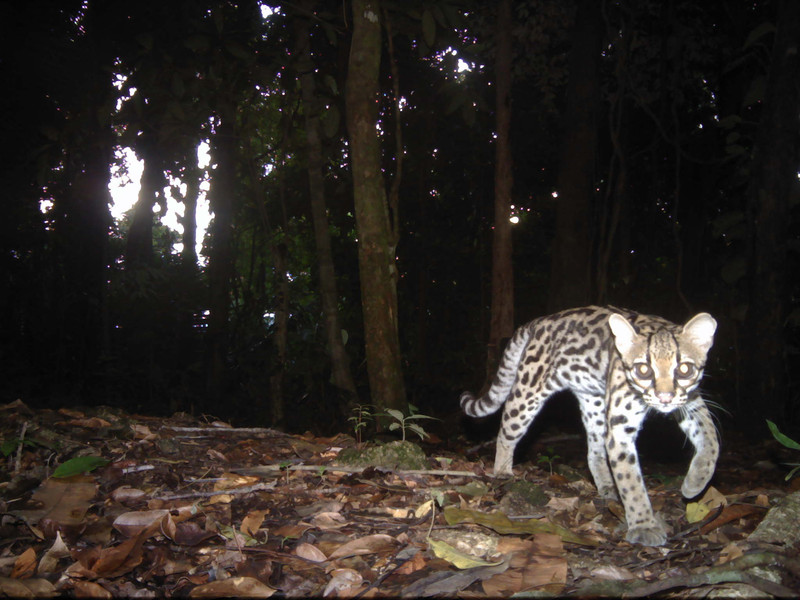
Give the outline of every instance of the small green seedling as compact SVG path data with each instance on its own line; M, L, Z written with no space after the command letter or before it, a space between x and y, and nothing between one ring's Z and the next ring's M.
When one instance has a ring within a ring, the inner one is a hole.
M352 408L353 415L348 418L348 419L353 425L356 441L359 446L362 444L362 430L367 427L368 422L374 420L374 415L372 411L375 407L369 404L358 404Z
M547 463L550 471L550 475L553 475L553 465L556 460L561 458L559 455L555 454L554 448L549 445L546 449L547 454L540 453L538 456L537 463L541 464L543 463Z
M419 424L408 422L415 419L435 419L437 418L417 413L417 407L409 403L409 414L404 416L401 411L394 409L388 409L382 414L397 420L388 426L390 431L401 430L402 436L402 440L406 441L406 430L416 433L422 440L430 436Z

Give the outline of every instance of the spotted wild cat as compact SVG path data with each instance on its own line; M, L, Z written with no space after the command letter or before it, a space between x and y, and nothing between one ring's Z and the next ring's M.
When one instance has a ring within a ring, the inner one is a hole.
M706 404L697 390L716 328L716 321L707 313L698 314L681 327L659 317L643 315L627 310L591 306L568 310L536 319L517 329L507 346L497 374L488 392L479 398L465 391L459 401L467 415L478 417L492 413L505 403L497 444L494 471L496 476L511 476L514 448L548 398L558 391L571 390L578 399L588 443L588 464L599 493L606 498L620 498L624 506L628 528L626 540L654 547L666 543L666 529L655 519L641 472L635 441L645 416L650 411L676 414L680 426L696 449L682 486L682 494L688 498L698 495L712 478L719 452L718 438Z

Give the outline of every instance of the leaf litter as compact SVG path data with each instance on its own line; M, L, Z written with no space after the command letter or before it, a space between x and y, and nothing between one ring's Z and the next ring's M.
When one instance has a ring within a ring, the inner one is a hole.
M533 460L515 468L515 482L492 479L486 472L487 456L479 455L474 463L452 450L459 442L425 444L426 463L412 468L338 465L339 452L360 447L350 436L289 435L272 429L236 428L179 414L167 419L131 415L108 408L33 411L19 401L0 407L0 432L7 454L0 484L0 595L19 597L83 596L92 597L431 597L504 597L516 594L572 597L671 594L692 597L746 593L783 597L800 593L800 542L779 532L783 516L755 541L747 539L771 508L795 497L779 472L752 466L775 450L765 445L757 458L728 451L721 460L713 486L695 502L685 502L667 476L649 486L654 506L671 528L670 542L664 548L648 548L625 543L622 507L601 499L582 473L580 440L561 439L558 456L577 457L563 474Z

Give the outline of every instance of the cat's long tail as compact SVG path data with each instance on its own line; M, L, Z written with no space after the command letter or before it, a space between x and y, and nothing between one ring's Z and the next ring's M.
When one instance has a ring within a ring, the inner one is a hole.
M488 415L498 410L508 397L516 378L519 363L528 345L532 328L531 324L518 328L508 343L505 350L496 375L488 392L478 398L470 392L463 392L460 397L460 405L466 414L473 417L480 417Z

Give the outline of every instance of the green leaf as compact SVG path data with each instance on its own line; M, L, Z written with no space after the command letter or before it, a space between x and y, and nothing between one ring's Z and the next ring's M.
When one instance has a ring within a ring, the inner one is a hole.
M423 440L430 435L422 429L419 425L413 424L407 424L406 428L416 433Z
M796 450L800 450L800 444L780 432L774 422L766 420L769 428L774 438L780 443L786 447L792 449Z
M452 564L459 569L467 569L485 566L492 566L502 564L502 562L492 563L459 551L445 542L429 538L428 537L427 541L431 549L436 556Z
M53 474L53 477L60 478L71 477L71 476L92 471L109 463L108 459L98 456L82 456L68 460L57 467Z
M401 422L405 419L405 418L402 412L398 410L394 409L386 409L385 413Z

